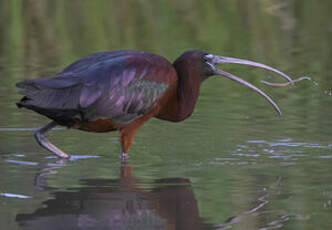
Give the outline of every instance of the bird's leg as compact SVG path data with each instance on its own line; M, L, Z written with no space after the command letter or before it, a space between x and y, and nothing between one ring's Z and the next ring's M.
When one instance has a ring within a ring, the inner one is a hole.
M126 126L120 129L120 137L122 149L121 159L123 161L128 158L129 158L129 154L128 153L130 148L132 144L137 130L148 120L155 115L159 108L158 106L155 106L154 110L153 110L148 114Z
M122 149L122 152L121 157L122 161L130 157L128 153L131 146L133 142L136 132L140 126L141 127L152 115L150 113L149 115L140 119L121 129L120 130L120 137Z
M122 152L121 155L121 160L123 161L129 158L129 154L124 152Z
M49 140L45 137L45 133L49 131L57 125L57 124L54 120L46 125L36 130L34 135L39 145L52 152L58 156L62 158L70 158L70 155L69 155L62 151L54 145L48 141Z
M133 126L135 127L128 127L121 129L120 134L121 145L122 147L121 159L124 160L130 157L128 153L131 146L133 142L135 135L136 132L138 128L138 127Z

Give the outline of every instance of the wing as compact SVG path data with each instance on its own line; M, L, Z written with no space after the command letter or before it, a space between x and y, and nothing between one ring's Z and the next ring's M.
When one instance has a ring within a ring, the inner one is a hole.
M99 53L82 59L74 63L68 67L62 72L53 78L43 78L21 82L16 85L22 89L21 93L26 96L17 104L19 105L34 110L55 120L62 124L67 123L72 124L78 121L91 121L99 119L111 119L115 122L121 124L126 124L144 115L152 108L165 92L170 82L166 74L172 66L167 60L161 57L143 52L135 51L114 51L110 52Z

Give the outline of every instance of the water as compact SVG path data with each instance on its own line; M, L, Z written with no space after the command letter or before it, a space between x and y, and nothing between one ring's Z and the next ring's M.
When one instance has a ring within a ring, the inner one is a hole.
M0 125L0 222L5 229L329 229L332 225L332 158L331 83L332 33L330 9L332 2L328 0L316 4L309 0L281 1L276 0L234 1L69 1L0 1ZM308 76L313 80L298 82L295 86L275 87L262 85L259 81L282 82L281 78L267 71L235 65L224 65L219 67L242 77L263 89L279 104L284 116L279 117L268 103L250 90L226 79L215 77L202 84L200 99L193 115L183 123L171 123L153 119L138 131L128 162L122 166L119 159L120 147L117 133L96 134L60 128L49 133L50 140L75 157L71 161L60 160L37 145L33 137L33 130L47 123L47 119L27 110L18 110L14 103L20 99L14 82L39 76L51 76L72 62L86 55L100 51L116 49L138 49L154 52L173 60L185 50L203 48L215 54L250 59L272 65L293 77Z

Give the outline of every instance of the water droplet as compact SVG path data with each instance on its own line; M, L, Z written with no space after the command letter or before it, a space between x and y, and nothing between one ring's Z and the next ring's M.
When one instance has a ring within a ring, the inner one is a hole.
M325 94L329 96L332 96L332 89L327 89L329 90L325 90L324 93Z

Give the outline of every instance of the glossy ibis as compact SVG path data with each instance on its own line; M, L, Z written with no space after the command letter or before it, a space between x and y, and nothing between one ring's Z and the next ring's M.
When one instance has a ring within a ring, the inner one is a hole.
M260 67L277 73L292 83L292 79L285 74L271 67L256 62L240 59L214 55L202 50L192 50L184 53L172 64L166 59L160 56L142 51L126 50L97 53L79 60L70 65L61 72L50 78L41 78L17 83L17 87L21 88L20 93L25 96L17 103L18 107L25 107L50 118L53 121L35 131L35 137L38 143L43 147L63 158L69 158L70 156L56 147L46 139L45 134L57 125L93 132L105 132L119 130L122 148L122 158L126 158L136 132L140 126L153 117L168 121L179 122L189 117L192 113L199 95L200 86L203 81L213 75L220 75L245 85L257 92L270 102L276 111L281 114L277 104L268 96L258 88L236 76L217 68L217 64L235 63Z

